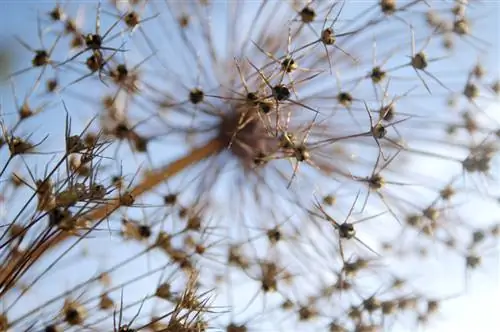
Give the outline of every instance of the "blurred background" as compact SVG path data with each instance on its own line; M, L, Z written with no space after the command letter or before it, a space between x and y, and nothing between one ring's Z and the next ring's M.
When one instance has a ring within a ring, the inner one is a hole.
M494 331L500 329L500 316L497 311L500 306L500 263L496 250L492 250L485 261L485 267L473 276L468 275L459 261L435 260L436 270L432 269L432 265L426 264L425 271L421 271L418 260L410 260L400 268L423 273L422 277L416 276L418 282L426 285L427 291L443 294L452 293L462 288L464 279L468 279L466 292L460 296L446 301L436 321L423 330L436 332L461 331ZM40 47L37 22L39 18L53 9L55 1L12 1L0 0L0 74L3 78L6 73L26 68L30 65L32 54L21 46L12 36L17 36L36 49ZM104 229L102 236L86 239L87 253L92 259L74 264L72 257L66 260L67 268L61 267L51 281L43 283L30 298L34 303L39 298L47 298L56 291L60 291L79 280L83 270L97 270L108 263L119 261L126 251L132 254L140 249L132 244L122 245L117 236L107 234ZM74 132L78 132L88 123L84 120L79 121L74 110L89 108L89 104L70 89L67 95L51 103L45 115L23 127L23 132L35 131L35 138L51 134L47 143L55 149L59 149L58 143L64 133L60 130L65 120L61 99L76 115L73 124ZM496 1L478 1L473 20L475 35L492 43L482 61L491 72L492 77L499 77L499 30L500 4ZM23 94L31 88L34 73L19 75L14 81L3 80L0 87L2 118L7 124L17 116L8 113L24 98ZM465 52L459 55L453 65L433 71L447 85L461 86L465 82L455 80L453 76L458 68L467 68L478 59ZM65 1L66 11L81 15L81 24L89 30L93 30L96 1ZM168 153L163 153L165 148L160 145L155 148L153 164L160 165L185 151L186 146L168 146ZM372 5L374 1L347 1L346 11L341 16L347 21ZM500 215L498 210L487 208L481 209L477 208L464 212L464 220L468 215L477 220L490 220ZM152 254L148 259L130 267L129 273L153 268L156 255ZM404 32L399 38L382 40L377 46L383 49L403 40L407 42L409 33ZM138 63L150 52L144 49L143 55L138 52L127 53L127 61ZM45 47L50 47L55 37L48 31L42 31ZM500 122L500 105L496 101L489 106L488 113L497 115ZM116 18L102 14L101 27L109 27ZM422 170L442 167L429 163L409 166ZM151 28L148 32L151 39L161 38L162 30ZM416 102L425 110L425 89ZM408 84L403 82L396 90L402 91L415 84L415 80ZM398 63L406 55L401 51L391 62ZM451 170L445 167L435 170L435 174L445 174ZM414 22L416 29L424 23L420 16ZM84 94L84 98L91 98L93 91L91 87ZM366 58L371 56L371 45L366 45ZM133 174L134 168L125 166L124 173ZM88 119L89 112L81 110L82 119ZM158 278L144 280L145 284L156 283ZM398 327L395 331L411 331L409 327ZM122 249L111 251L107 249L113 244ZM214 15L217 21L218 10L215 6ZM217 1L218 5L224 7L224 1ZM429 49L438 47L431 42ZM38 172L45 166L40 162ZM140 294L141 286L134 288ZM126 281L131 275L121 277ZM256 312L260 304L254 304ZM224 12L223 7L220 12L221 18ZM250 289L247 297L252 296ZM429 1L433 4L440 1ZM115 281L120 282L120 276Z

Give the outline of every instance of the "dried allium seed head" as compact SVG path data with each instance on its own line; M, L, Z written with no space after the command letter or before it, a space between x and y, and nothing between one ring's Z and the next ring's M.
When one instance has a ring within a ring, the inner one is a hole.
M378 139L381 139L385 137L387 133L387 130L385 126L379 123L374 126L373 126L371 130L374 137Z
M75 301L69 300L65 300L63 308L63 316L65 321L70 325L82 325L87 315L87 311L82 305Z
M190 102L194 104L198 104L202 102L204 99L204 92L201 90L197 88L195 88L189 92L189 98Z
M396 276L392 282L391 287L395 289L400 289L406 284L406 280L401 278L397 278Z
M12 183L15 188L16 186L16 188L21 186L25 183L23 179L20 175L15 172L14 171L11 175L11 183Z
M127 192L124 193L120 195L120 202L122 206L127 206L129 207L133 205L135 201L135 199L132 193L127 191Z
M294 156L298 162L302 162L307 161L310 159L310 154L306 146L304 145L299 145L301 146L297 146L294 150Z
M452 50L453 49L455 45L454 41L453 36L452 34L445 34L443 37L443 47L448 50Z
M381 0L380 2L381 10L384 14L389 15L395 13L396 9L396 0Z
M298 313L300 322L301 321L308 321L314 318L318 315L318 313L316 309L310 305L306 305L308 306L303 306L299 309Z
M481 263L481 257L473 254L470 254L466 256L466 266L469 268L474 269L478 267Z
M56 194L56 205L63 208L68 207L74 206L80 199L80 197L76 191L72 188L68 188L70 189L64 190Z
M163 197L164 204L169 206L174 205L176 204L177 200L178 194L168 194Z
M187 14L183 14L178 18L178 22L181 28L187 28L190 22L190 18Z
M307 6L300 11L300 16L303 23L309 23L313 22L316 16L316 15L315 11L311 8Z
M201 244L196 244L195 247L195 252L200 255L201 255L205 254L206 250L206 247Z
M49 17L54 21L62 21L65 19L65 15L63 9L58 5L56 5L54 9L48 13Z
M43 196L49 194L51 194L53 190L53 184L49 177L46 179L42 180L38 180L35 182L36 186L36 190L38 195Z
M94 52L91 56L87 58L86 63L87 67L90 71L95 72L104 67L104 60L102 57L101 53L97 52Z
M185 207L181 207L178 212L179 218L183 219L187 217L189 213L189 209Z
M262 114L267 114L271 112L273 108L274 104L270 101L269 100L265 100L263 101L259 101L258 104L260 112L264 113Z
M475 99L480 96L480 91L476 84L468 82L464 88L463 93L467 98L471 100Z
M158 234L155 244L158 247L167 253L171 250L172 246L171 239L172 241L172 236L163 231L160 231Z
M39 67L44 66L51 63L50 57L47 51L43 50L37 50L36 49L34 58L32 60L32 65L35 67Z
M381 67L377 66L375 66L370 73L370 77L373 83L377 84L383 81L385 78L387 74L386 72L381 69Z
M327 205L328 206L333 206L336 202L336 197L333 195L325 195L323 198L323 204Z
M336 322L333 322L329 324L329 328L328 331L331 332L347 332L347 329L340 325Z
M363 313L361 309L355 306L351 306L349 310L348 311L348 317L354 321L360 321L362 317L362 313Z
M388 122L393 120L396 112L395 107L393 103L390 103L390 104L383 106L379 111L381 121L382 120Z
M453 32L454 32L459 35L468 35L470 32L470 27L468 22L466 19L462 18L455 21L453 25Z
M353 238L356 234L356 232L353 224L345 222L346 223L341 224L338 229L340 237L343 238L349 239Z
M47 92L51 93L55 92L58 87L58 80L55 78L51 79L48 79L46 82L46 88Z
M99 50L102 46L102 37L98 34L94 34L90 33L85 36L85 43L87 47L93 50Z
M70 43L70 47L73 49L77 49L82 48L85 44L85 38L81 35L77 33L75 33Z
M272 262L265 262L262 266L262 268L261 289L265 292L273 292L277 291L278 287L277 286L278 268L276 264Z
M369 188L375 191L382 189L385 184L385 179L379 174L374 174L373 176L368 179L368 184Z
M273 96L277 99L275 100L281 101L289 99L291 95L290 89L285 85L281 84L274 86L272 89Z
M407 298L402 298L398 300L398 308L401 310L414 310L417 306L417 301L418 299L414 297L411 297Z
M130 327L126 324L121 326L120 326L118 330L118 332L136 332L136 330Z
M30 152L34 149L34 145L18 137L10 137L8 141L8 146L12 157L16 155L20 155L25 154Z
M424 216L433 222L436 222L440 216L440 211L435 208L431 207L427 207L423 212L423 216Z
M423 70L427 68L428 64L427 56L422 52L420 52L416 54L411 58L411 66L416 69Z
M353 277L359 270L358 266L355 262L351 263L349 262L345 262L343 266L343 270L345 271L346 276L351 277Z
M267 231L267 236L271 244L275 244L281 240L282 238L282 234L279 229L278 226Z
M456 16L464 16L467 2L465 1L457 1L457 3L451 10L452 14Z
M284 72L290 73L296 69L297 69L298 66L296 62L293 58L289 57L287 57L282 61L281 66L281 67ZM288 99L289 95L287 98L284 99Z
M127 68L126 64L118 64L115 68L111 70L110 75L114 78L116 82L120 82L127 78L129 72Z
M172 291L171 290L171 286L169 283L165 282L158 286L155 293L156 296L165 300L171 300L173 295Z
M397 310L397 302L392 300L386 300L388 301L383 301L381 304L382 309L382 313L385 315L390 315L394 314Z
M10 225L9 234L10 238L14 239L25 235L28 229L23 226L18 224L12 224Z
M496 224L491 227L489 231L492 236L496 237L500 236L500 225Z
M486 69L479 63L477 63L474 67L472 71L472 73L476 78L480 79L484 77L486 73Z
M144 153L148 151L148 144L150 141L148 138L142 137L138 135L134 135L133 141L134 145L135 151L140 153Z
M80 36L78 33L78 28L76 22L72 19L68 17L64 22L64 29L66 34L72 34ZM80 37L83 38L83 36Z
M283 310L288 311L292 310L294 308L294 304L290 299L286 299L280 306Z
M456 248L457 243L456 239L450 236L450 237L445 240L445 245L449 248L453 249Z
M336 41L336 37L333 29L331 28L327 28L323 30L321 34L321 42L325 44L326 45L334 45Z
M247 332L247 329L245 325L239 325L234 323L230 323L226 328L226 332Z
M472 233L472 243L476 244L482 242L486 237L486 235L484 231L480 230L477 230Z
M25 119L33 115L34 113L34 112L30 107L26 101L21 107L19 111L19 115L21 120Z
M500 80L498 80L496 81L491 84L491 88L496 94L500 94Z
M361 323L357 325L354 331L355 332L378 332L380 331L380 327L376 325L366 325Z
M341 92L337 95L337 99L340 104L347 108L351 107L353 100L353 98L351 94L347 92Z
M425 13L426 21L431 27L436 27L440 26L442 22L441 18L438 13L434 11L431 9L430 9Z
M131 11L125 16L123 20L129 28L133 28L137 26L140 22L140 17L138 13L134 11Z
M67 225L69 221L68 220L72 219L72 215L70 211L66 209L63 209L59 207L58 207L49 211L49 225L53 226L60 227L63 225Z
M427 224L422 227L421 229L422 233L428 236L433 236L435 229L433 224L431 223L432 224Z
M438 311L439 307L439 301L435 300L428 300L427 303L427 313L436 313Z
M202 221L201 217L197 215L193 215L188 218L186 227L188 230L199 231L201 230L202 226Z
M68 154L78 152L86 148L85 143L82 138L78 135L74 135L74 136L67 137L66 142L66 150Z
M63 332L63 331L59 326L52 324L49 325L44 328L44 332Z
M107 293L104 293L100 295L99 308L103 310L108 310L114 308L114 302L109 296Z
M366 310L370 313L372 313L380 309L382 304L381 303L379 300L374 297L371 297L362 302L365 309Z

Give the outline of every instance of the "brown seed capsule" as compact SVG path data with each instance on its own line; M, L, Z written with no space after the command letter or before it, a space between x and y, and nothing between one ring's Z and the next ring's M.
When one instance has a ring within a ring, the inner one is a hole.
M189 92L189 99L193 104L197 104L202 102L204 98L204 92L201 90L197 88L195 88Z
M423 52L419 52L412 57L411 62L411 66L415 68L415 69L424 70L428 65L428 61L426 56Z
M316 16L316 15L315 11L311 8L307 6L300 11L300 16L303 23L309 23L313 22Z
M75 301L69 300L65 300L63 308L63 316L65 321L70 325L82 325L87 315L87 311L82 305Z
M381 0L380 2L381 10L384 14L389 15L395 13L396 9L396 0Z
M107 293L105 293L100 296L99 307L100 309L104 310L108 310L114 308L114 303Z

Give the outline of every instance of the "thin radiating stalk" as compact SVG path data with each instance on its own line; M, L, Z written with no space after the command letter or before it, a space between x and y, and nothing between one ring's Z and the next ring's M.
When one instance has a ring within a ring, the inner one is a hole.
M173 176L181 172L189 166L196 164L209 157L220 152L223 148L222 142L217 139L212 139L206 144L193 150L188 154L158 170L146 174L142 181L130 191L134 199L152 190L157 186ZM22 257L25 261L24 264L28 264L29 266L42 257L44 253L60 244L71 237L68 233L60 232L49 240L43 243L31 253L29 257ZM123 205L122 201L118 199L113 199L102 206L90 212L86 215L82 216L90 221L98 221L95 225L95 227ZM0 280L6 280L8 276L16 270L19 260L11 260L0 272ZM13 287L15 283L9 285L9 289ZM5 288L4 293L9 290Z

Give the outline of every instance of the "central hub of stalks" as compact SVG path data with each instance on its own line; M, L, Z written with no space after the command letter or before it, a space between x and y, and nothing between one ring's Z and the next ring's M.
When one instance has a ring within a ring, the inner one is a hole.
M269 128L266 128L263 118L260 117L257 110L252 107L242 107L228 115L224 115L220 124L218 138L231 153L241 161L243 165L248 167L263 164L264 159L272 154L278 148L278 140L269 132Z

